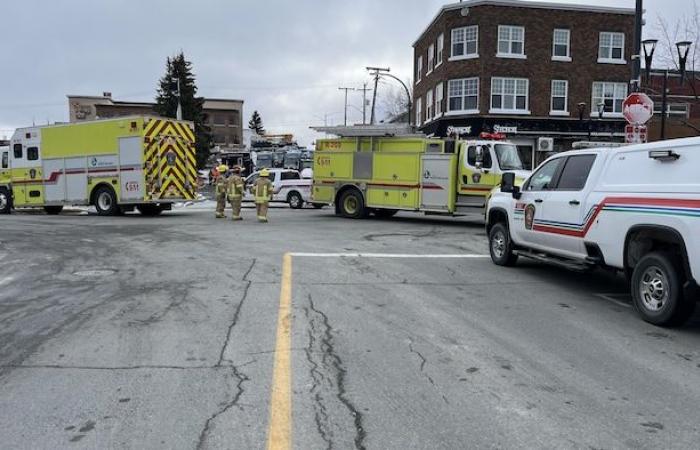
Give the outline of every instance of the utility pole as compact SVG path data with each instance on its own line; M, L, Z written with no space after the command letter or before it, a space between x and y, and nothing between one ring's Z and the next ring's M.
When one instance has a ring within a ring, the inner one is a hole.
M372 119L371 123L374 124L374 105L376 98L376 90L379 78L382 76L385 76L393 79L397 81L402 85L405 90L407 97L408 126L411 127L412 105L411 93L407 85L399 78L389 73L391 68L385 68L367 67L367 71L375 71L375 87L373 104L372 109Z
M638 93L641 89L641 44L642 38L643 16L644 11L643 8L643 0L636 0L635 26L634 47L633 65L632 90Z
M367 103L366 96L367 91L372 91L372 89L368 89L367 87L367 83L365 82L362 89L356 89L363 92L363 106L362 110L363 116L363 125L366 125L366 107Z
M344 112L344 126L347 126L347 111L348 95L348 91L352 90L353 92L356 88L340 87L339 86L338 90L343 90L345 95Z
M378 82L379 81L381 72L389 72L390 68L367 67L367 70L371 72L374 71L374 87L372 104L371 113L370 124L374 126L375 120L375 111L376 101Z

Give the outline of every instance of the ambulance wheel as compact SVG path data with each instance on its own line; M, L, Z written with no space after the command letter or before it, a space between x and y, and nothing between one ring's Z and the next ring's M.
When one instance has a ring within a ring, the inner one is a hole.
M141 215L151 217L158 216L163 212L163 208L159 205L151 204L143 204L141 205L137 205L136 208Z
M695 305L694 299L685 299L683 293L683 283L679 261L670 254L661 252L652 252L641 258L635 267L632 276L631 287L633 302L636 310L644 320L655 325L664 326L674 326L683 324L692 315Z
M10 214L12 206L11 196L9 190L5 188L0 188L0 214Z
M46 206L44 207L45 211L48 215L56 215L60 214L63 208L62 204L61 206Z
M117 215L121 212L117 203L117 199L113 189L107 186L103 186L98 188L94 195L94 205L97 211L98 215L105 216L110 216Z
M288 203L292 209L300 209L304 206L304 202L301 196L298 192L294 191L289 194L287 199Z
M356 190L352 189L343 193L340 199L339 205L340 212L343 217L356 219L365 218L367 213L361 193Z
M507 226L502 222L494 225L489 232L489 247L491 259L496 265L505 266L513 266L516 264L518 257L513 251L513 246Z

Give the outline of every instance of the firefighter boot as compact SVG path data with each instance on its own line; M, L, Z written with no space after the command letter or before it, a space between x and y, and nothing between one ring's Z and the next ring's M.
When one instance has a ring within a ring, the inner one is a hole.
M236 197L238 198L232 198L231 200L232 214L233 215L232 220L234 221L238 221L242 220L241 211L242 201L241 197Z
M268 209L268 204L266 203L259 203L255 206L257 206L257 217L259 222L263 223L267 223L268 221L267 215Z
M214 217L219 218L224 218L226 217L224 212L226 203L226 200L225 196L218 196L217 199L216 216Z

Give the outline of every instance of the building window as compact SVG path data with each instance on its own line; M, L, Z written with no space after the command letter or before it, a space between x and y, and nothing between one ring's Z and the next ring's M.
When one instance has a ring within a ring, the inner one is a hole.
M448 111L454 113L473 113L478 112L478 102L479 78L468 78L466 79L457 79L448 81Z
M498 30L498 48L497 57L505 57L524 58L524 27L518 26L499 25Z
M435 92L435 116L437 117L441 115L443 110L442 104L444 97L444 93L443 91L444 87L443 83L439 83L436 87Z
M434 105L433 100L433 90L428 90L426 94L426 122L432 120L433 116Z
M422 123L422 99L418 98L416 102L416 120L415 118L416 125L421 125Z
M474 58L478 57L478 26L476 25L458 28L452 30L451 60Z
M605 105L604 114L610 114L620 117L622 114L622 104L627 95L627 83L603 82L594 82L592 89L592 99L591 116L598 116L598 105L602 103Z
M444 34L441 34L438 36L437 43L436 67L443 63L444 43Z
M507 78L503 78L493 77L491 83L491 113L522 113L529 114L528 106L529 102L528 95L529 79Z
M599 36L599 51L598 62L603 63L626 64L624 57L624 33L605 32L601 32Z
M428 49L427 60L427 74L431 73L433 71L435 62L434 57L435 53L435 48L434 44L431 44Z
M667 103L667 116L674 116L681 117L686 119L690 117L690 103ZM661 115L662 111L662 102L654 102L654 115Z
M568 81L564 80L552 80L551 85L551 106L550 115L568 115Z
M570 52L570 31L567 29L555 29L553 33L553 39L552 60L559 61L571 61Z
M416 84L420 82L421 81L423 64L423 57L419 56L417 60L416 73Z

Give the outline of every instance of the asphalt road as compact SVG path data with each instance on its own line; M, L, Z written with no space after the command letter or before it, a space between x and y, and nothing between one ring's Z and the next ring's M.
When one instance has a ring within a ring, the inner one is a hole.
M602 272L583 276L525 260L515 268L496 268L487 257L483 226L465 221L406 215L389 220L352 221L334 217L331 211L272 209L270 224L256 224L249 208L243 223L213 219L213 211L184 209L155 218L20 214L0 217L0 449L103 448L265 448L269 441L299 449L570 448L697 448L700 436L700 319L678 329L658 329L639 320L630 308L624 280ZM290 319L286 321L284 298L289 300Z

